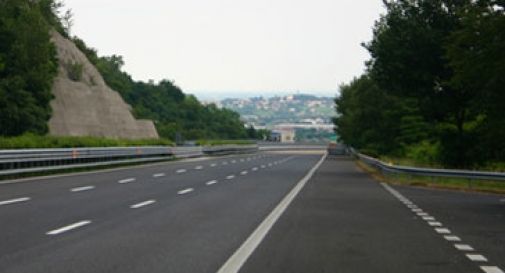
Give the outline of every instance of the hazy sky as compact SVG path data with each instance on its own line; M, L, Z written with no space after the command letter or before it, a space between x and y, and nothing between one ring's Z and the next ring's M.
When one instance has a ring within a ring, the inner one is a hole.
M172 80L186 92L193 93L201 97L207 97L218 94L264 94L271 91L281 93L302 91L317 94L335 95L339 83L347 82L362 72L368 55L359 43L371 39L373 23L383 11L382 0L164 0L65 0L66 8L71 8L74 14L73 34L82 38L102 55L118 54L123 56L126 62L125 69L137 80L158 80L166 78Z

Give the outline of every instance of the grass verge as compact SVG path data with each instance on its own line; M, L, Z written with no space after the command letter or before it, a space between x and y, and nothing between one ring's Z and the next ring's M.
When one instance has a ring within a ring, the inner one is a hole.
M364 162L357 160L356 163L360 168L371 175L376 180L393 184L404 185L427 187L445 189L457 190L464 191L481 192L505 194L505 181L480 180L444 177L437 177L415 176L404 174L384 174L378 170L365 164Z
M30 134L25 134L25 135L14 137L0 137L0 149L19 149L42 148L68 148L91 147L117 147L140 146L173 146L173 142L166 139L140 139L136 140L118 139L113 139L93 137L68 137L46 136L41 136Z

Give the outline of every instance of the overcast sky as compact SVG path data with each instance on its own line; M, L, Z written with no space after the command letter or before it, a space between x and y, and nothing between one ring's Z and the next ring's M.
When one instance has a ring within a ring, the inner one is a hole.
M382 0L176 0L64 0L67 8L71 8L74 14L72 33L84 39L88 45L97 49L100 55L120 54L124 57L126 64L124 69L137 80L152 80L171 79L186 92L207 98L221 94L239 96L256 94L301 92L317 94L334 95L340 83L348 81L362 73L368 54L359 44L371 39L373 23L383 11Z

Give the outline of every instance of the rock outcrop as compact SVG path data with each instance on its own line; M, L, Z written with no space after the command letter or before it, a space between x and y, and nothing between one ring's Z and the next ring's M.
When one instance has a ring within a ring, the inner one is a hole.
M62 136L91 136L113 138L135 139L146 138L158 138L158 134L152 120L136 120L131 113L131 108L118 93L107 86L99 72L79 49L73 43L56 32L52 32L52 40L56 47L59 61L59 70L53 86L53 94L55 98L51 102L52 116L49 122L49 130L51 135Z

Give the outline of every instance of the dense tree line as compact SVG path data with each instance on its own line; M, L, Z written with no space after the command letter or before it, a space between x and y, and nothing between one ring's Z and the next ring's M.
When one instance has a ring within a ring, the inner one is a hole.
M52 98L51 89L52 83L57 70L56 50L50 41L50 35L49 31L52 26L49 22L54 19L53 11L55 7L53 1L0 0L0 135L13 136L28 132L43 134L47 132L47 122L51 114L51 109L49 103Z
M15 136L27 133L43 135L48 132L47 123L51 115L51 109L49 103L52 98L51 88L57 69L56 50L50 40L50 30L56 30L68 39L72 20L70 11L61 15L60 10L63 5L59 0L40 0L36 1L20 0L0 0L0 136ZM194 96L186 95L170 81L164 80L158 83L134 81L126 72L122 71L123 59L119 56L99 57L94 49L87 47L83 41L76 37L72 39L98 69L109 86L120 93L127 103L132 106L134 115L138 118L152 119L161 137L175 140L177 134L183 139L238 139L258 136L255 131L246 130L237 113L211 105L203 105Z
M109 86L120 93L127 103L133 107L133 114L138 118L144 118L153 120L160 135L165 138L176 140L176 136L180 135L183 139L234 139L255 138L257 133L246 129L238 114L228 109L220 109L215 104L203 105L194 96L184 94L182 90L169 80L163 80L158 83L150 82L134 81L131 76L122 70L124 62L121 56L114 55L102 57L98 56L96 50L90 48L80 39L74 37L74 42L87 56L100 72Z
M405 157L452 167L473 167L499 161L505 161L505 115L503 109L505 105L505 31L505 2L494 0L471 1L467 0L400 0L396 1L384 1L387 11L375 24L373 39L364 45L371 55L365 74L349 83L341 86L341 94L336 100L336 107L339 115L335 120L338 134L344 142L375 155L388 155Z

